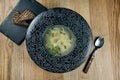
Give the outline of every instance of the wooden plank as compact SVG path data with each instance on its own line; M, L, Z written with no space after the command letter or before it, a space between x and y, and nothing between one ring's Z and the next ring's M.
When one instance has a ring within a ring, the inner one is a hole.
M112 64L113 70L114 80L119 80L120 78L120 71L119 73L120 67L120 61L119 63L120 55L120 41L119 43L120 37L120 0L111 0L111 2L108 0L107 1L108 4L107 5L108 19L108 21L109 25L108 23L109 29L110 40L111 48L111 54Z
M60 74L48 72L38 67L31 59L28 54L26 49L25 42L20 46L18 46L2 34L0 32L0 80L120 80L120 71L119 73L120 67L120 61L119 63L120 57L120 42L119 44L120 36L120 0L36 0L38 1L42 4L48 8L58 7L62 7L69 8L77 12L83 16L86 20L90 26L92 30L93 34L93 41L96 36L101 36L105 38L105 43L103 47L96 53L98 53L90 68L88 73L86 74L83 73L82 70L84 66L85 63L84 63L78 68L70 72L64 73L65 74ZM2 22L9 13L12 10L19 0L0 0L0 23L2 23Z

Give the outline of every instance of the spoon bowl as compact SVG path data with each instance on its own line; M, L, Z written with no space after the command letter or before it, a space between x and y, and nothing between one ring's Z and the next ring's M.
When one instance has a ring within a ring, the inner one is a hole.
M95 47L96 49L97 47L97 49L102 47L104 43L104 38L100 37L97 37L94 43Z

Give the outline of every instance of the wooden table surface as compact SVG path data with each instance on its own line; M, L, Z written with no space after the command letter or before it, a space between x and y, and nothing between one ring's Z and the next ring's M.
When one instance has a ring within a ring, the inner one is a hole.
M62 74L60 74L48 72L38 67L30 58L27 52L25 44L25 40L21 46L19 46L14 43L2 34L0 32L0 80L120 80L120 41L120 0L38 0L39 2L48 8L58 7L62 7L69 8L73 10L74 10L80 14L86 19L90 26L92 30L93 35L93 39L97 36L101 36L105 38L105 43L103 47L96 53L98 53L95 58L92 64L88 73L86 74L83 73L82 70L85 64L84 62L81 66L74 70L73 71ZM0 23L2 23L2 22L14 7L17 3L20 0L0 0Z

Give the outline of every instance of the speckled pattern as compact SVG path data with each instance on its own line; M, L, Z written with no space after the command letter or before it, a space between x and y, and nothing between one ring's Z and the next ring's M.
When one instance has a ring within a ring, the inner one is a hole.
M28 29L26 37L26 43L28 52L31 58L37 65L46 70L52 72L58 73L62 73L70 71L75 69L81 65L86 59L87 58L91 48L92 42L92 33L89 26L83 17L81 16L77 13L69 9L63 8L52 8L54 9L49 9L49 10L44 12L40 14L33 20ZM67 55L61 57L59 56L54 56L49 53L46 49L44 45L44 38L43 34L46 29L50 27L48 26L52 26L54 25L63 25L69 28L73 33L76 37L76 45L73 51Z

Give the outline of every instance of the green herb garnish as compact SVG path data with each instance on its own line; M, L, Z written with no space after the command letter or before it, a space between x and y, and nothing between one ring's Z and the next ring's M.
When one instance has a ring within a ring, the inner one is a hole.
M50 50L49 48L51 54L55 56L57 55L61 55L60 49L57 45L56 47L51 46Z
M66 48L66 46L64 45L65 50Z

